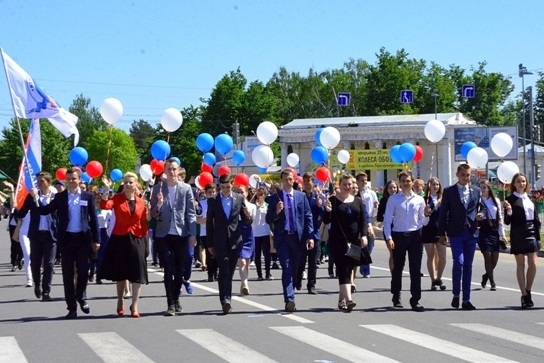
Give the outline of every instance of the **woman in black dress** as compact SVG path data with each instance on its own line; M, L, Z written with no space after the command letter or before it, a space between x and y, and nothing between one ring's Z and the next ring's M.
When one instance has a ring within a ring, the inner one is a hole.
M329 250L334 260L336 266L339 283L339 301L338 306L340 310L349 312L357 305L352 301L351 294L351 273L354 267L359 265L359 263L345 254L348 248L348 242L365 247L367 244L367 221L364 203L361 199L353 196L351 192L353 187L352 176L344 173L341 177L340 188L340 193L330 197L326 203L325 211L322 213L323 223L331 225L329 232Z
M500 208L500 201L494 195L490 182L486 180L482 180L479 185L481 192L481 201L480 212L477 216L478 223L480 227L478 241L479 248L484 258L484 264L486 273L482 276L482 280L481 284L482 288L486 287L487 281L489 281L491 286L491 291L496 291L496 286L494 276L494 270L498 262L500 246L500 241L506 242L502 212L502 208Z
M511 184L511 195L507 198L503 204L506 211L505 216L505 224L511 225L510 237L511 243L511 254L515 255L517 269L516 272L518 283L521 293L521 308L526 309L534 305L532 301L531 294L532 285L535 279L537 263L538 253L540 246L540 223L535 205L531 200L527 193L529 187L526 176L520 172L514 175ZM525 273L525 260L527 260L527 270Z

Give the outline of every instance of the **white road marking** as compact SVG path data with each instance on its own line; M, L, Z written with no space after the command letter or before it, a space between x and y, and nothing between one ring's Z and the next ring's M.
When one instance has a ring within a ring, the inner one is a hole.
M129 363L133 362L146 363L153 363L153 361L131 344L116 333L112 332L104 332L100 333L81 333L77 335L106 363Z

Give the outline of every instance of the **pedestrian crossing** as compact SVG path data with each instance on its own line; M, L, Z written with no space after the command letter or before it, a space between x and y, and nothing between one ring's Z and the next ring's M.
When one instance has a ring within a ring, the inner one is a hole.
M335 334L325 327L318 328L298 325L266 327L264 331L251 331L250 335L263 334L263 338L258 340L259 344L251 344L233 331L232 326L220 327L225 331L219 331L212 329L176 329L179 338L175 338L176 344L170 347L172 354L181 354L187 347L196 352L200 358L192 361L220 361L242 363L271 363L293 361L333 362L339 360L353 362L385 363L414 361L414 357L421 357L421 361L427 360L438 361L460 361L484 363L527 361L516 357L515 353L530 348L540 351L544 350L544 338L485 324L471 323L447 323L447 330L452 330L454 335L475 334L466 344L459 344L447 338L441 338L398 325L388 324L366 324L358 325L354 324ZM114 363L136 362L149 363L165 361L165 357L153 357L149 350L144 353L138 349L139 343L132 344L117 332L86 332L75 335L82 346L74 349L90 349L95 356L86 356L84 361ZM0 337L0 363L29 362L16 338L9 336ZM479 341L491 342L498 347L506 341L514 356L506 358L496 354L488 344L482 346ZM535 361L539 361L542 355L534 353ZM376 342L383 342L380 347L376 347ZM537 327L543 323L534 323ZM182 360L190 362L191 358Z

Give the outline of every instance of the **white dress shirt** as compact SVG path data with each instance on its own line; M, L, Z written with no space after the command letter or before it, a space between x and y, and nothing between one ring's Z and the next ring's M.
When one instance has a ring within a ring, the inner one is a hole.
M503 221L502 208L497 208L495 204L491 198L487 198L483 197L481 199L485 206L488 213L484 213L484 220L491 216L491 219L496 220L497 212L498 210L500 221L501 221L499 225L498 232L500 237L504 237L505 235L504 225ZM500 201L496 198L495 197L495 201L498 206L501 206Z
M516 192L512 193L519 198L522 199L524 209L527 222L528 221L533 221L534 217L535 206L534 205L530 198L528 197L527 193L520 194Z
M67 190L68 198L68 203L69 221L66 232L77 233L82 232L83 228L81 220L81 204L80 206L81 198L81 190L78 188L76 193L74 194Z
M384 216L384 232L386 240L391 239L391 226L392 224L395 232L407 232L416 231L422 228L425 218L424 214L425 204L424 198L412 192L408 196L402 192L390 196L387 202L386 209Z

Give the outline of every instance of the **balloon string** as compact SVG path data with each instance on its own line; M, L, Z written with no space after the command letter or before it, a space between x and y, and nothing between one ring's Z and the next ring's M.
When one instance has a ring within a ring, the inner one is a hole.
M168 132L167 139L167 143L169 143L170 136L170 132Z
M112 140L113 126L110 125L110 136L107 151L106 163L104 171L107 172L108 169L109 159L110 152Z
M433 169L434 163L435 151L433 150L431 157L430 174L429 180L433 175Z

